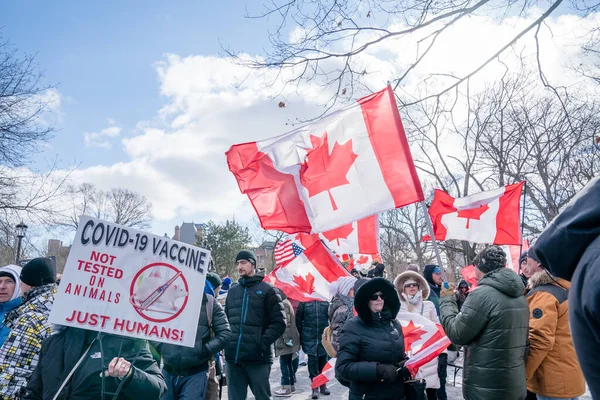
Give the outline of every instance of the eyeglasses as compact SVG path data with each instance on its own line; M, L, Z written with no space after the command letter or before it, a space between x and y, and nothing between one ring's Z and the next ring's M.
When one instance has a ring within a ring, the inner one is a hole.
M376 301L379 297L382 300L386 300L387 297L383 294L381 292L377 292L372 295L370 299L372 301Z
M419 284L417 283L408 283L404 285L404 288L417 287L419 287Z

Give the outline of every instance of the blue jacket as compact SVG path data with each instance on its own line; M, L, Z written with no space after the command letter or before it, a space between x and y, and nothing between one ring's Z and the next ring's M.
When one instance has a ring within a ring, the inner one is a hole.
M0 348L4 344L11 330L4 325L4 317L7 312L19 307L22 303L21 297L17 297L17 298L4 303L0 303Z

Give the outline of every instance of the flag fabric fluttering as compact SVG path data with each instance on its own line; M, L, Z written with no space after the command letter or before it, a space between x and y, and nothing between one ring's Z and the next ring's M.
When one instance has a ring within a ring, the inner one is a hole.
M451 343L449 339L445 334L443 328L440 324L436 324L428 319L416 313L400 312L397 317L401 324L404 337L405 346L405 350L409 359L405 364L413 377L416 375L419 368L439 356Z
M520 216L520 200L525 181L496 189L460 198L455 198L443 191L436 188L433 201L429 209L429 214L433 223L435 239L440 241L452 239L469 241L475 243L488 243L502 245L519 245L521 241ZM426 241L431 240L431 236L427 235L422 239Z
M279 240L274 249L274 260L276 266L284 266L304 251L304 248L299 245L291 238Z
M346 224L332 230L316 234L308 234L300 233L293 236L305 249L318 240L322 240L329 249L336 254L379 254L379 222L378 215L373 215L366 218Z
M314 389L326 384L334 379L335 379L335 370L336 358L332 358L328 360L320 374L313 379L311 384L311 388Z
M249 197L263 228L278 230L288 233L316 233L328 231L379 212L407 205L423 200L423 193L392 90L389 86L383 90L360 99L349 106L312 123L280 136L261 141L233 145L226 153L229 170L234 174L241 192Z
M277 267L269 274L265 276L264 281L283 290L287 297L302 302L315 300L330 301L329 285L341 277L349 276L349 272L345 270L341 264L320 241L315 243L300 253L290 261L282 265Z
M477 268L473 265L469 265L462 268L461 269L461 274L463 278L467 281L470 286L470 290L476 288L478 284L478 280L475 274L475 268Z

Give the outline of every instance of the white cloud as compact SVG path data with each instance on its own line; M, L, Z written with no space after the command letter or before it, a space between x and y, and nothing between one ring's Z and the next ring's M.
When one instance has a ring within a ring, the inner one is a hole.
M168 100L153 118L138 123L132 136L120 139L128 158L112 165L100 165L75 171L73 177L76 181L93 183L105 189L117 186L127 187L146 195L154 206L154 231L171 233L173 224L193 219L197 222L211 218L219 220L233 217L249 221L254 214L247 198L239 193L234 177L228 170L224 153L232 144L263 139L292 130L286 122L318 115L324 110L319 106L331 95L318 84L283 89L282 83L291 71L274 79L275 70L260 74L249 71L222 58L209 56L183 57L169 53L155 66L160 82L160 91ZM428 55L404 88L406 92L417 91L417 83L430 73L443 71L464 74L490 55L493 48L513 35L516 30L533 20L533 15L526 20L507 19L502 23L483 17L472 17L450 29L432 53ZM579 45L583 42L581 33L589 21L599 19L598 15L590 15L586 21L576 16L560 16L547 21L553 34L543 29L540 38L545 72L552 83L573 85L582 81L568 66L581 58ZM399 73L417 54L416 42L387 41L365 52L358 61L368 68L367 85L375 90L382 88L388 80ZM85 132L84 137L86 145L108 148L121 133L121 128L113 126L115 121L108 120L110 127L99 132ZM502 62L517 65L513 54L523 54L532 60L535 43L529 37L502 58ZM481 87L504 72L504 66L494 61L472 84ZM429 83L440 88L452 80L446 77ZM278 101L286 102L286 108L277 108ZM265 82L276 83L264 89Z
M122 130L120 127L112 126L102 130L98 132L84 132L84 142L86 147L96 147L110 149L112 148L112 144L111 144L109 139L114 138L120 136Z

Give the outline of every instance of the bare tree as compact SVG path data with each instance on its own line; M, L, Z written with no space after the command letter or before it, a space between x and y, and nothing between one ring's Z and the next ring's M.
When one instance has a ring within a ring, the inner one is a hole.
M443 69L425 78L442 78L442 86L434 92L407 100L407 105L455 91L489 64L511 49L516 43L525 38L537 39L545 20L562 4L564 0L552 0L546 3L512 0L493 2L489 0L445 0L438 2L418 0L316 0L312 1L296 0L271 0L262 11L255 13L247 12L247 18L267 19L275 28L269 31L270 46L263 57L251 59L245 56L238 56L234 50L223 49L239 63L257 69L275 71L274 78L282 80L286 86L297 88L304 83L316 83L331 90L332 96L327 102L325 112L340 102L352 100L366 91L373 91L368 86L368 79L379 72L369 65L368 51L376 51L377 46L393 45L403 38L417 43L417 50L412 60L404 56L405 64L399 67L397 75L391 78L391 83L396 90L415 75L415 70L440 44L441 38L448 34L449 28L472 16L483 15L500 22L506 18L525 18L535 6L541 9L538 17L515 32L513 36L498 44L489 57L459 76ZM579 13L590 13L597 10L599 3L591 4L582 0L571 0L571 7ZM539 76L545 85L549 85L539 63Z
M79 221L80 215L87 215L106 220L130 227L141 229L149 229L152 218L152 205L145 196L131 190L122 188L114 188L108 191L103 191L88 183L84 183L77 187L70 187L72 206L71 213L63 225L70 226L77 229Z
M55 127L40 123L40 118L44 112L48 111L49 105L54 99L45 95L50 87L41 83L43 75L35 61L35 55L20 56L17 50L0 36L0 165L7 166L22 166L28 159L30 155L38 150L40 145L50 138Z

